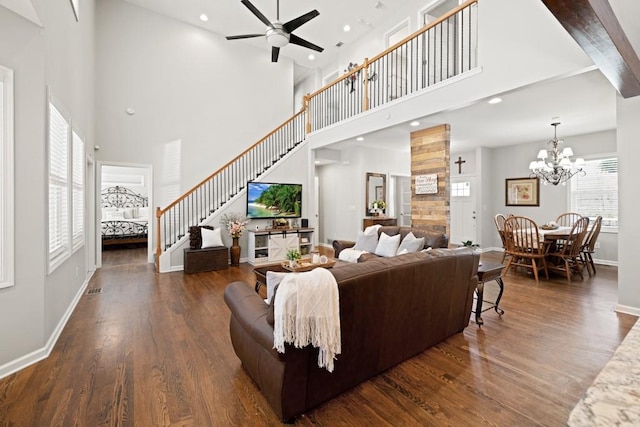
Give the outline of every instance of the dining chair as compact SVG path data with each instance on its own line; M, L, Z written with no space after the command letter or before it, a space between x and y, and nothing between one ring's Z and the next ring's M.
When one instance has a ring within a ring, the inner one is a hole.
M581 260L583 264L586 268L590 277L596 273L595 265L593 259L592 255L595 251L595 244L600 233L602 220L602 216L598 216L594 222L592 226L587 233L581 248L580 253Z
M504 263L504 261L507 255L506 249L506 245L504 229L504 224L506 220L505 216L501 214L497 214L494 218L495 226L496 224L497 231L501 239L503 251L502 263Z
M582 218L582 215L578 213L569 212L561 214L556 218L556 222L559 226L563 226L572 227L578 219Z
M581 249L588 227L589 221L589 217L582 217L574 223L570 233L557 250L548 252L549 261L548 266L549 270L560 272L566 275L568 283L570 284L572 272L576 272L580 276L581 280L583 279L581 259Z
M531 218L520 216L510 216L505 220L504 229L507 253L510 257L505 269L505 276L509 271L512 266L519 267L524 267L532 270L537 284L539 283L538 273L540 269L544 270L545 275L548 281L548 271L545 256L545 247L544 240L540 238L537 224Z

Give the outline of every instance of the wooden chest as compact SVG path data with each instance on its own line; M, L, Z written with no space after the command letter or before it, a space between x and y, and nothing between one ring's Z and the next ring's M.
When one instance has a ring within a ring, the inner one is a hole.
M222 246L218 247L199 249L184 249L184 273L196 273L210 271L225 268L227 268L229 264L229 248Z

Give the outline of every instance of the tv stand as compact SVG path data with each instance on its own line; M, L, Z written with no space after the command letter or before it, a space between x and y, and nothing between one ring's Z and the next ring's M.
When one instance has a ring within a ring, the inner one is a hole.
M248 259L250 264L255 265L261 265L280 262L286 260L286 255L289 250L298 250L303 256L310 254L313 248L313 228L289 228L285 229L249 230L249 242Z

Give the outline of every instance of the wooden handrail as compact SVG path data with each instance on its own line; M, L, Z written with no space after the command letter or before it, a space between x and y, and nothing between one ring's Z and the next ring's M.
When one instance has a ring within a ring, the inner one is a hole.
M426 25L385 50L354 69L354 70L339 77L330 83L319 89L309 95L310 99L330 88L335 84L347 78L398 48L418 36L426 32L467 7L479 1L477 0L467 0L467 1L459 5L434 21Z
M233 163L241 158L250 151L294 120L299 116L305 112L305 110L301 110L286 121L257 142L245 150L240 154L197 184L175 201L163 209L157 208L159 209L156 213L157 217L159 218L170 209L182 201L194 192L200 187Z

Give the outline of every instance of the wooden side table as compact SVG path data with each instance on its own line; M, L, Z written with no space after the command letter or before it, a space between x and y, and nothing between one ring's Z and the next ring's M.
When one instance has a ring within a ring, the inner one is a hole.
M493 308L500 317L504 314L504 310L499 308L499 303L503 294L504 288L504 284L502 278L502 272L505 266L500 263L486 261L482 261L478 268L477 274L478 276L478 284L476 289L477 301L475 313L476 323L481 326L484 322L481 316L482 312ZM494 280L498 283L500 290L495 303L488 301L491 305L482 310L484 283Z

